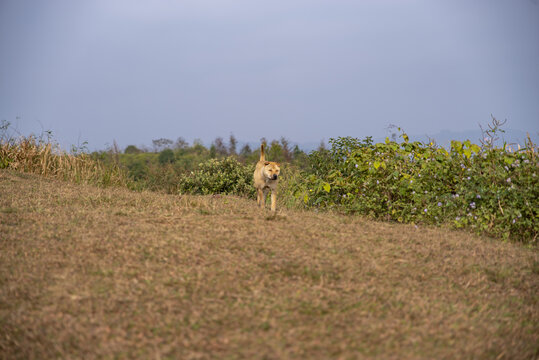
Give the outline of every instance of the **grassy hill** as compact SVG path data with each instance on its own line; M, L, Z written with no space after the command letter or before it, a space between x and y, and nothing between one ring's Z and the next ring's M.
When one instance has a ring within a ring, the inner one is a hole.
M0 358L174 358L193 359L216 358L399 358L476 358L523 359L539 357L539 255L536 249L444 229L373 222L358 217L285 210L274 217L256 207L254 200L225 196L176 196L73 184L0 169Z

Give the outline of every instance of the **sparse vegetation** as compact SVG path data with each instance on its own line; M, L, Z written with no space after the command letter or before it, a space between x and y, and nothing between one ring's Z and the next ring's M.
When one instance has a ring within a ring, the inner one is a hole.
M32 135L25 137L21 136L15 137L8 133L10 124L4 120L0 128L0 169L9 169L52 177L77 183L87 183L102 186L128 186L129 181L126 173L114 162L105 163L98 161L79 149L74 147L71 153L67 153L61 150L59 146L51 140L50 132L38 137Z

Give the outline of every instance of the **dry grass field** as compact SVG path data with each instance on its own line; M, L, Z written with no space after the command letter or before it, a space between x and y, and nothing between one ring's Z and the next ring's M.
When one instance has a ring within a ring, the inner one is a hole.
M444 229L373 222L356 217L322 213L281 210L275 218L257 208L254 200L223 196L175 196L72 184L37 176L2 170L0 174L0 359L86 358L197 359L354 359L358 358L397 359L476 359L531 359L539 357L539 253L536 249Z

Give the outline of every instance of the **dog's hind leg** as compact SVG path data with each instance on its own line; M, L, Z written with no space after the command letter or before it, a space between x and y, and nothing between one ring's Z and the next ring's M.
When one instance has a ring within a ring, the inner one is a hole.
M274 212L276 211L276 192L277 191L273 190L271 192L271 211Z

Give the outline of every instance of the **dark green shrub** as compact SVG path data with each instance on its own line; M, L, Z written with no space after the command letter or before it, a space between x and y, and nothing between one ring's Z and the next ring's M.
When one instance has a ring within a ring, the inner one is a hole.
M161 165L173 163L175 160L174 152L170 149L165 149L159 153L158 160Z
M143 162L139 161L132 161L134 162L130 162L127 166L129 176L130 176L135 180L140 180L145 178L148 172L148 168Z
M129 145L129 147L128 145L124 151L125 154L138 154L144 152L138 148L137 147L133 145Z
M200 164L196 170L185 176L180 179L178 186L180 193L203 194L215 194L219 193L226 194L232 194L244 196L254 196L254 188L252 184L254 165L243 165L237 161L233 156L221 159L212 159Z

